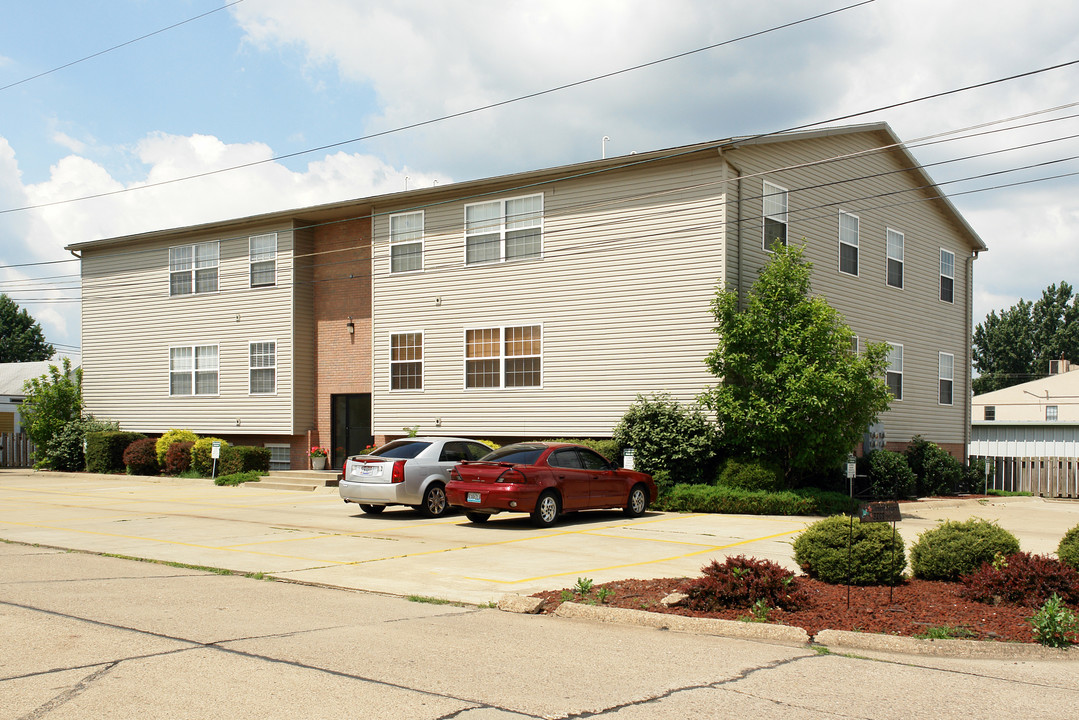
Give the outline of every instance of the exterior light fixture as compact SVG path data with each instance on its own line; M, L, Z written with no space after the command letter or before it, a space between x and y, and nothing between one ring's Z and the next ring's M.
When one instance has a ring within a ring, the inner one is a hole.
M346 326L348 332L350 336L355 334L355 326L351 316L349 316Z

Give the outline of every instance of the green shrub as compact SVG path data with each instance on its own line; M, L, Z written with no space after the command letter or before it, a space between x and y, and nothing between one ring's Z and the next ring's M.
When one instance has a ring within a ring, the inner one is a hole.
M1034 637L1037 642L1043 645L1060 648L1073 644L1079 634L1079 620L1073 612L1063 604L1059 596L1053 595L1030 620Z
M215 485L225 486L238 485L247 482L255 482L259 481L263 473L256 471L248 471L250 472L235 473L224 475L220 475L214 479Z
M767 606L792 611L800 609L809 603L809 595L798 583L793 573L768 560L736 556L727 558L721 563L715 560L702 568L703 576L687 583L681 591L688 596L686 606L696 611L713 612L728 608L746 608L761 601Z
M137 475L159 475L159 468L156 455L156 444L153 438L144 438L132 442L124 451L123 458L128 474Z
M914 577L919 579L953 581L980 568L983 563L991 563L998 554L1005 557L1020 551L1019 541L1010 532L990 522L978 518L965 521L947 521L936 528L923 532L911 548L911 564Z
M143 439L147 436L138 433L115 430L103 430L86 432L86 468L88 472L97 473L111 473L125 471L126 465L123 461L124 450L135 440Z
M545 441L545 442L562 443L572 443L582 445L591 449L597 452L616 465L622 467L622 448L614 439L593 439L585 438L583 439L558 439Z
M220 438L212 437L203 437L196 440L191 450L192 460L191 467L202 476L209 476L213 473L214 463L212 456L212 444L216 441L221 443L222 454L230 444ZM220 464L220 457L217 463Z
M657 509L680 512L769 515L827 515L839 512L851 512L853 503L848 496L842 494L808 488L772 493L761 491L749 491L721 486L690 484L675 485L656 502Z
M1078 570L1079 570L1079 525L1069 529L1058 544L1057 555L1060 561Z
M222 448L219 464L219 474L224 475L251 472L249 471L268 472L271 454L269 448L254 446L226 446Z
M728 487L751 491L758 491L775 492L784 489L784 482L779 469L762 461L751 459L742 459L730 458L724 462L717 476L717 484Z
M166 453L164 470L167 475L174 476L178 476L189 470L192 462L191 450L194 444L192 441L180 441L171 443Z
M176 442L189 442L194 443L200 438L195 432L185 429L170 429L157 440L155 447L159 465L165 466L166 462L166 455L170 446Z
M99 420L90 415L64 422L46 443L46 454L48 466L53 469L68 472L82 471L86 465L84 451L86 433L119 429L118 423L111 421Z
M909 497L915 493L916 487L916 479L908 464L906 459L902 454L885 450L878 450L871 453L868 460L869 470L870 491L873 497L881 499L897 499Z
M965 470L963 464L937 445L915 435L905 453L908 464L916 479L915 493L921 497L953 494L965 485Z
M893 527L887 523L862 523L859 519L845 516L833 516L816 522L797 537L794 543L794 559L806 574L827 583L844 584L848 581L854 585L870 585L893 584L901 580L906 561L904 543L898 532L893 533Z
M649 399L640 394L613 431L613 439L620 448L633 448L635 469L654 475L659 470L666 470L672 483L693 483L708 482L711 477L717 438L716 427L697 405L683 405L667 394L655 394Z

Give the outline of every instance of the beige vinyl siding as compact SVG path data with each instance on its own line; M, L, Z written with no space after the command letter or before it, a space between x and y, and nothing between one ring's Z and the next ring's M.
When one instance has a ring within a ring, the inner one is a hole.
M316 347L313 299L313 275L312 271L313 231L309 228L296 227L293 231L294 274L295 281L291 290L294 310L291 322L292 342L294 360L292 369L294 380L292 390L293 416L293 433L298 434L315 427L316 409L316 386L315 357Z
M420 424L420 432L458 433L476 436L607 436L638 393L666 392L688 402L712 379L702 361L715 344L708 302L721 275L724 201L720 161L630 171L591 179L561 181L544 188L543 257L534 259L465 267L464 262L464 201L426 208L424 272L396 278L388 273L387 214L400 208L379 208L374 227L374 387L373 412L375 433L398 434L401 428ZM501 326L542 325L542 387L488 390L464 389L464 329ZM424 331L424 391L389 393L389 334L402 331ZM519 190L491 198L522 196Z
M939 201L911 202L933 196L929 190L890 194L922 185L919 176L907 172L868 177L909 166L905 158L892 150L795 170L785 170L743 180L743 261L745 288L751 284L767 257L760 249L761 196L763 179L789 188L789 243L805 246L805 257L814 264L813 289L839 310L862 342L890 342L904 345L904 394L882 418L887 441L903 442L918 433L937 442L962 443L968 409L968 369L970 364L967 321L971 247L960 227L952 221ZM745 147L728 152L728 158L746 175L803 164L819 158L846 155L888 142L884 134L858 133ZM859 216L859 276L840 273L838 266L838 227L840 210ZM886 284L886 227L905 234L904 287L900 290ZM938 351L955 354L953 406L938 405ZM956 253L954 303L939 301L939 250L943 248ZM866 179L840 183L850 177Z
M293 433L292 236L290 227L231 228L224 234L197 233L84 251L82 320L83 342L83 390L88 413L119 422L124 429L158 433L173 428L189 428L200 433ZM218 292L169 297L169 248L178 245L220 240ZM169 347L217 344L219 364L218 396L169 396ZM250 289L248 236L277 231L277 285ZM248 343L266 340L276 341L276 394L251 396L248 390Z

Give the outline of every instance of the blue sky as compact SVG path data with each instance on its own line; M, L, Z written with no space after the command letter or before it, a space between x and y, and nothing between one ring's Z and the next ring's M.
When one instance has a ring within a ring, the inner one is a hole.
M77 262L25 266L71 259L62 247L73 242L168 228L403 189L474 178L597 158L606 134L610 156L783 129L1079 59L1079 7L1073 2L878 0L837 14L590 84L476 114L239 171L91 200L62 202L285 155L444 116L732 39L850 5L842 0L783 0L753 4L738 0L552 0L536 3L477 0L362 2L355 0L244 0L227 8L223 0L42 0L8 4L0 31L0 88L204 13L210 14L91 59L0 91L0 286L41 322L49 340L69 349L79 346ZM1079 107L1043 112L1079 100L1079 65L999 85L858 117L850 122L885 120L907 141L1030 113L1032 117L986 130L1051 119L1042 125L911 148L924 164L995 150L998 154L929 168L954 201L991 249L976 262L975 320L1064 279L1077 285L1079 198L1076 178L1042 179L1079 170L1078 153ZM966 177L1056 160L1051 166L971 181ZM1021 179L1040 180L1029 185L961 194Z

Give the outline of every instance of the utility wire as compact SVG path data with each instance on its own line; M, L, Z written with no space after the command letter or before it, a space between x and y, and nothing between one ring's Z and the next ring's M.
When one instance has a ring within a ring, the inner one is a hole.
M9 84L0 87L1 92L81 63L162 33L176 28L207 16L221 11L238 4L245 0L235 0L225 5L138 37L48 70Z

